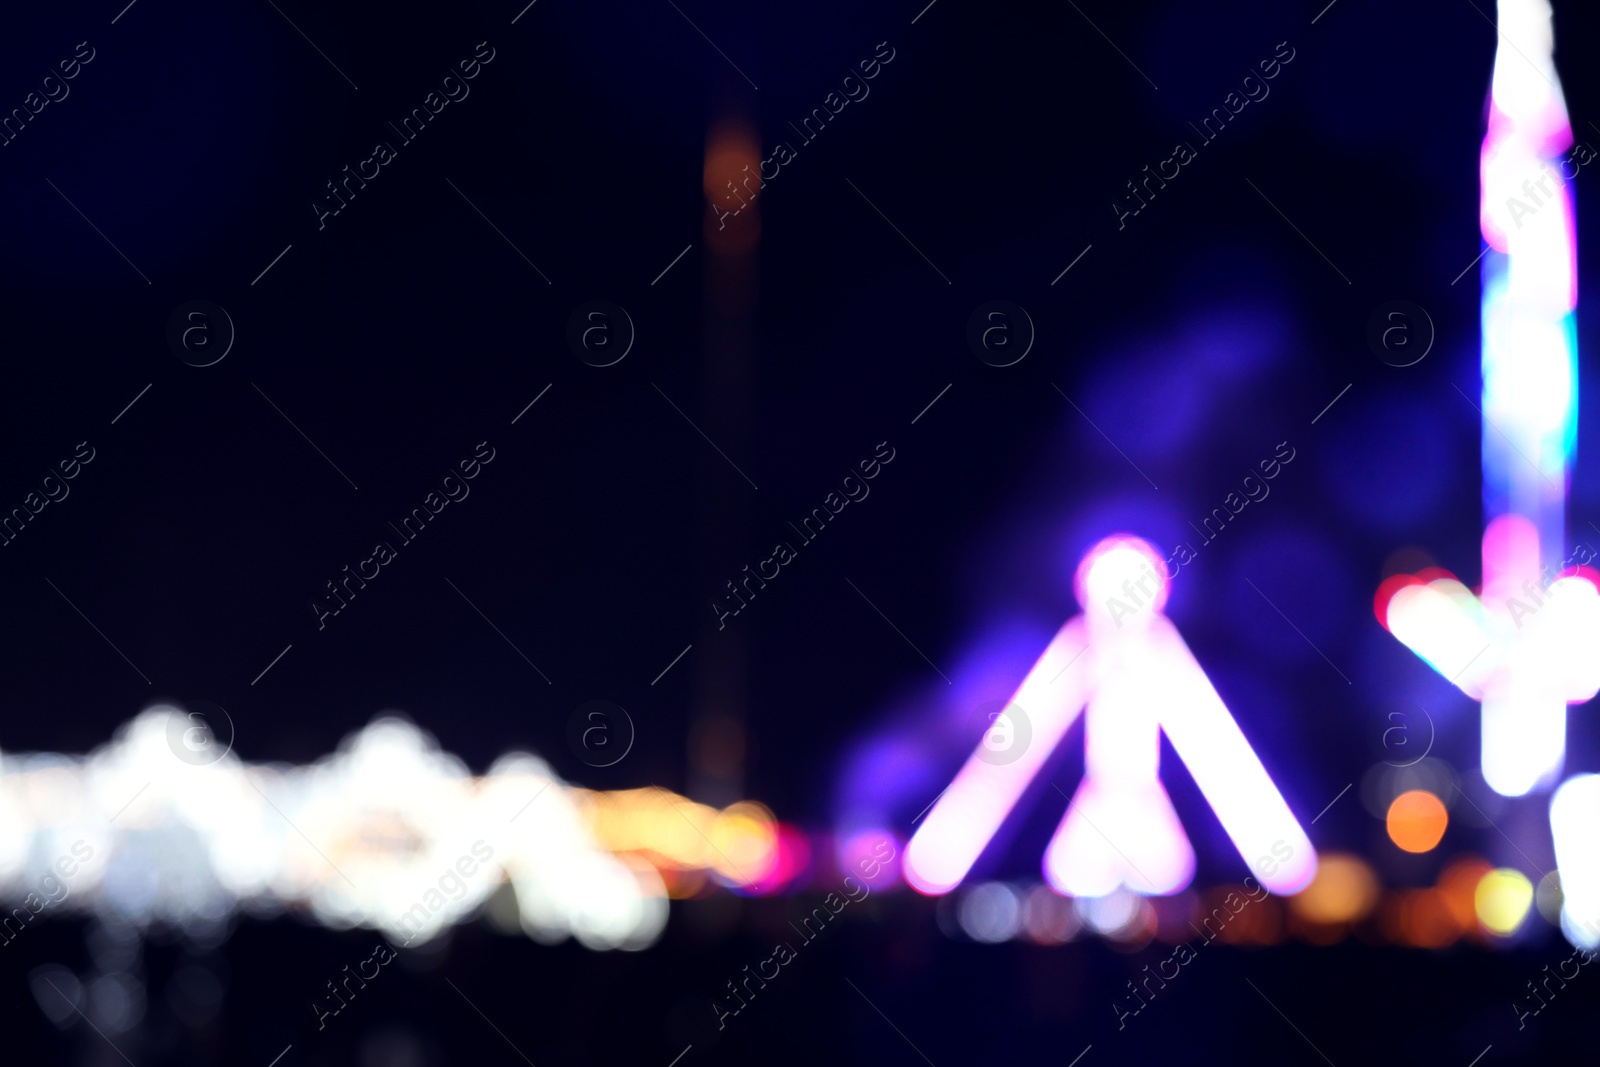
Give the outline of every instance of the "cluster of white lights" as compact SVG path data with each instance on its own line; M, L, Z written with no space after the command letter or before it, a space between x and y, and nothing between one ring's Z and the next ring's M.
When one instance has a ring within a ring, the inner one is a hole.
M1074 940L1083 932L1118 941L1146 939L1155 928L1153 907L1146 897L1120 888L1105 896L1064 897L1047 884L1022 885L988 880L965 887L961 893L941 900L940 925L948 937L960 936L980 943L991 944L1020 939L1042 945L1060 945Z
M345 740L337 752L309 766L243 763L231 753L202 766L177 757L169 738L185 736L178 708L152 707L123 728L112 741L84 757L45 753L0 755L0 895L10 917L7 937L40 911L87 911L145 927L158 923L193 928L224 924L236 910L258 915L298 912L332 928L368 927L383 931L395 944L421 944L471 914L508 883L523 931L543 943L572 937L592 949L638 949L655 941L667 918L666 888L655 867L633 853L612 853L596 835L585 808L594 795L567 787L543 761L527 754L507 754L479 778L408 721L385 716Z

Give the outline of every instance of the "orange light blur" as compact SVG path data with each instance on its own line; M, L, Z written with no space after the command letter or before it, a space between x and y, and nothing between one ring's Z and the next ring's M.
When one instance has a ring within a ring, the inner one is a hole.
M777 827L771 812L758 802L740 801L721 811L655 787L605 792L573 790L574 799L589 829L608 852L640 854L659 870L709 869L729 884L743 885L756 883L771 875L779 860Z
M1238 907L1240 899L1249 901L1221 927L1218 939L1225 943L1237 945L1266 945L1280 943L1283 935L1282 905L1277 898L1266 896L1259 900L1249 896L1245 886L1222 886L1210 891L1205 895L1202 907L1206 916L1214 916L1219 908L1224 909L1224 914L1232 912L1228 898L1234 896L1233 906Z
M1383 921L1385 931L1394 943L1414 947L1435 949L1447 947L1459 937L1462 931L1455 919L1444 893L1434 888L1398 890L1385 901Z
M696 868L680 869L668 866L663 866L657 868L666 887L668 897L672 899L689 899L702 895L707 891L709 883L704 869Z
M1359 857L1343 853L1327 853L1320 857L1317 874L1306 890L1289 899L1289 906L1294 915L1313 925L1330 925L1356 922L1371 912L1379 897L1379 885L1371 868Z
M716 251L726 254L740 254L755 248L760 232L758 201L763 182L759 174L761 154L756 127L741 117L729 117L715 123L708 136L702 185L708 201L704 232L709 245ZM721 212L738 212L736 217L725 216Z
M1469 855L1452 860L1439 877L1437 887L1447 908L1461 931L1476 941L1481 941L1475 899L1478 886L1482 878L1494 868L1480 857Z
M1285 906L1277 897L1269 897L1253 905L1238 917L1240 922L1234 924L1238 929L1238 944L1266 946L1281 944L1286 938Z
M1391 804L1387 813L1386 824L1389 837L1400 849L1414 853L1425 853L1437 846L1442 838L1448 825L1448 813L1439 798L1427 790L1411 790L1400 795Z

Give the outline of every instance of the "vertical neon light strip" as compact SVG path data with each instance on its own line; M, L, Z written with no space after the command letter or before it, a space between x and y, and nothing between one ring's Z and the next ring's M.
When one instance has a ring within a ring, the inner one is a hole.
M1566 705L1592 699L1600 685L1600 660L1593 651L1600 624L1593 574L1566 573L1565 504L1576 433L1576 247L1572 201L1560 160L1574 140L1552 62L1551 12L1547 0L1500 0L1499 35L1480 169L1480 224L1487 247L1482 256L1482 456L1486 526L1482 542L1483 584L1479 597L1444 572L1390 578L1380 590L1378 615L1391 632L1482 706L1481 763L1486 782L1504 796L1520 796L1553 784L1565 759Z
M1482 149L1480 223L1488 247L1482 259L1482 378L1484 503L1488 525L1484 541L1482 600L1492 613L1503 613L1510 600L1525 596L1524 583L1540 581L1541 562L1565 559L1565 504L1576 426L1576 248L1572 201L1558 162L1574 140L1554 67L1551 13L1547 0L1501 0L1498 6L1500 38L1495 60L1487 130ZM1509 647L1507 668L1486 681L1482 701L1482 763L1485 779L1500 793L1515 796L1552 783L1564 763L1566 699L1549 641L1522 641Z

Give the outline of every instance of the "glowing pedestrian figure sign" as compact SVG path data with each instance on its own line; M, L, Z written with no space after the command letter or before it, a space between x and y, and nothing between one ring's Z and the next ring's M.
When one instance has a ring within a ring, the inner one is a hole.
M1482 146L1480 226L1488 247L1482 255L1482 457L1487 525L1483 539L1483 587L1479 597L1442 569L1388 579L1379 590L1378 617L1394 635L1482 706L1482 771L1488 784L1502 795L1517 796L1552 785L1563 767L1567 704L1589 700L1600 688L1600 665L1592 652L1600 638L1600 593L1593 573L1570 567L1565 540L1565 502L1576 431L1576 250L1572 200L1562 157L1574 140L1554 67L1550 5L1544 0L1499 0L1500 41L1495 60L1487 132Z
M1104 896L1122 885L1148 896L1179 892L1193 877L1195 856L1158 775L1161 731L1165 733L1235 845L1264 886L1282 895L1300 891L1316 873L1316 852L1245 737L1171 622L1162 614L1169 583L1162 558L1146 541L1120 534L1100 541L1079 563L1074 590L1085 611L1063 625L1009 702L1025 711L1032 737L1025 751L1003 762L992 758L987 733L907 846L903 870L912 887L934 896L956 888L1079 714L1085 710L1086 773L1043 857L1045 877L1056 890L1075 896Z

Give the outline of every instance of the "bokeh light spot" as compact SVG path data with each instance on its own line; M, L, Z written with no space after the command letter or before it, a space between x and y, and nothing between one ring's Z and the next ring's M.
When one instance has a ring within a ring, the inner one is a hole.
M1312 923L1322 925L1353 922L1367 915L1373 908L1379 896L1379 887L1372 869L1360 858L1350 854L1330 853L1320 857L1317 873L1310 885L1301 893L1289 898L1290 907L1297 916Z
M1489 872L1479 881L1475 895L1476 914L1482 925L1492 933L1502 937L1510 936L1520 927L1528 914L1534 898L1534 888L1530 880L1518 870L1507 868L1501 868Z
M1428 852L1438 845L1448 825L1448 815L1444 805L1437 796L1426 790L1411 790L1400 795L1390 804L1386 819L1388 835L1400 849L1415 853Z

